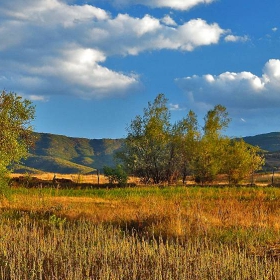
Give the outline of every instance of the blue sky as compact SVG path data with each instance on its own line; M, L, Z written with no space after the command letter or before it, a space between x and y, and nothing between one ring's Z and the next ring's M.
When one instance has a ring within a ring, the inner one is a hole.
M137 114L141 114L149 101L153 101L158 93L164 93L168 99L173 122L183 118L191 108L195 111L202 125L206 112L217 104L226 106L232 120L227 131L228 136L248 136L280 130L280 0L274 0L140 0L12 0L0 2L0 87L8 91L12 91L32 100L36 106L35 131L90 138L120 138L126 136L126 128Z

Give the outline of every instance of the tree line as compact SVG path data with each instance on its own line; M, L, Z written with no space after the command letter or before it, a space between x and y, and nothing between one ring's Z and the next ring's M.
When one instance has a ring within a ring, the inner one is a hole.
M157 184L167 182L170 184L181 180L185 183L187 176L192 176L198 184L212 183L220 173L227 176L229 184L238 184L246 177L251 176L264 165L264 158L260 153L260 149L245 143L243 139L231 139L222 133L228 127L230 120L228 113L225 107L221 105L217 105L211 110L209 110L204 118L204 124L202 128L199 125L196 115L191 109L183 119L173 124L171 122L171 114L167 103L168 101L164 94L159 94L155 99L153 103L149 102L147 108L144 108L143 116L137 115L131 122L127 129L127 134L122 151L118 153L117 157L129 173L141 178L146 183L153 183Z
M225 107L217 104L213 109L208 111L204 119L204 126L200 128L196 115L191 109L181 121L171 124L171 115L164 94L158 94L153 103L149 102L147 108L144 108L143 116L137 115L131 122L127 129L128 134L124 142L123 150L117 154L117 158L121 161L123 166L129 173L141 178L143 182L159 184L164 182L173 183L179 180L186 181L187 176L191 176L199 183L206 183L213 182L219 174L226 174L230 184L237 184L245 178L253 174L263 166L264 160L259 148L247 144L241 139L231 139L221 134L228 126L230 119ZM9 172L12 170L12 166L28 156L28 151L34 142L32 122L35 116L35 108L31 101L23 98L12 92L8 93L4 91L0 95L0 196L4 194L7 186ZM128 179L123 171L122 166L118 165L116 169L107 169L105 173L114 181L119 181L123 183Z

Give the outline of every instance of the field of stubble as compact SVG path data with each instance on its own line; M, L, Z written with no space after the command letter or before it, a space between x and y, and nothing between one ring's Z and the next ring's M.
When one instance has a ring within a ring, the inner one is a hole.
M12 188L9 200L2 201L0 220L0 279L68 279L119 279L161 279L165 280L204 279L280 279L280 189L269 187L150 187L74 190L50 189L34 189Z

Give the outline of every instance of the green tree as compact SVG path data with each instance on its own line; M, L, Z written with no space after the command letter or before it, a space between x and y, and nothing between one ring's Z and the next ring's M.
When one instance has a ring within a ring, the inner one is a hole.
M205 123L204 128L203 126L204 133L204 137L207 137L213 139L218 139L224 136L220 133L228 127L230 120L229 116L228 118L228 113L225 107L219 104L214 107L214 109L208 111L204 119Z
M203 129L204 133L199 141L197 149L195 150L195 154L193 155L191 164L194 177L196 181L200 183L213 182L217 176L217 175L221 173L223 166L223 154L224 156L227 141L227 137L222 135L222 131L227 128L230 121L228 114L225 107L221 105L216 105L213 109L208 111L204 119L205 123Z
M229 184L238 184L244 179L249 177L253 178L254 173L262 168L264 164L264 157L260 153L260 148L252 146L248 144L243 140L229 140L226 145L226 153L224 154L223 171L228 177Z
M143 116L136 116L127 129L128 135L125 141L123 151L119 156L123 161L129 170L135 175L143 179L144 182L148 182L159 183L167 180L168 175L167 168L170 158L170 136L171 132L170 113L167 104L167 100L163 94L159 94L155 99L153 103L148 102L148 107L144 109L144 113Z
M128 180L128 176L122 165L121 166L120 164L115 167L117 168L107 167L109 166L104 166L103 171L104 169L104 176L108 178L109 182L109 184L113 184L116 183L122 186L126 185Z
M183 183L185 184L186 176L191 174L192 165L193 159L197 153L197 151L201 134L199 130L199 127L196 114L191 110L190 110L187 116L180 121L174 125L173 132L174 149L176 150L176 157L173 164L179 168L179 172L182 178Z
M212 140L206 137L202 137L198 144L197 148L191 162L191 168L194 178L197 183L212 183L221 172L223 167L223 156L225 152L225 138L215 139L217 140Z
M4 90L0 96L0 183L3 196L3 191L7 185L7 179L9 172L14 164L19 162L22 158L26 158L28 154L28 149L34 142L31 123L35 116L35 108L30 101L21 97L14 93L8 93Z
M181 176L184 183L187 175L192 175L196 181L203 184L209 182L213 182L219 174L227 174L230 182L236 182L249 173L253 176L254 172L260 168L263 163L263 159L258 153L256 148L246 146L243 142L233 142L227 137L223 135L223 131L227 128L230 121L226 108L221 105L216 105L213 109L208 111L204 119L204 125L201 131L194 111L189 111L188 115L180 121L172 125L170 121L170 113L167 106L167 100L163 94L159 94L155 99L153 103L148 102L148 107L144 109L143 116L138 115L131 123L127 129L129 134L125 140L123 150L117 155L123 162L130 173L143 179L144 182L158 183L165 182L171 183L176 181Z

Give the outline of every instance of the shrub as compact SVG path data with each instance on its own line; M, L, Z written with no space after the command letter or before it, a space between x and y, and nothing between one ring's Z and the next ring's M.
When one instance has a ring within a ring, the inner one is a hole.
M109 182L109 184L113 184L116 183L121 186L125 186L126 185L128 180L128 176L124 169L122 165L117 165L116 168L108 167L109 166L104 166L104 176L108 178Z

